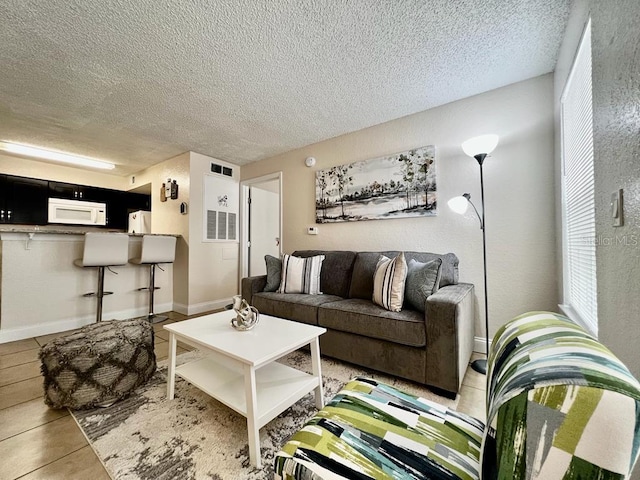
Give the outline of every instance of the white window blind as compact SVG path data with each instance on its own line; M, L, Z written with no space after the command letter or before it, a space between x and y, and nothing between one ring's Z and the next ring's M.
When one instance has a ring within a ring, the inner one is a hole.
M591 22L588 21L561 99L561 123L563 176L562 180L563 206L564 296L562 309L597 335L596 233L595 227L593 131L591 46Z

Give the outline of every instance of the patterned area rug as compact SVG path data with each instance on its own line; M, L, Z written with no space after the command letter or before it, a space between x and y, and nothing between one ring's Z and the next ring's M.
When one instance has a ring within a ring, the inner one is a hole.
M129 397L109 407L71 412L96 453L113 479L180 480L202 479L217 480L265 480L273 478L273 459L280 446L316 412L312 393L306 396L260 430L260 439L263 467L258 470L249 464L246 419L181 379L176 379L175 400L166 400L167 360L158 363L158 370L147 384L139 388ZM366 375L450 407L455 407L457 401L443 398L418 385L330 359L322 358L322 370L324 382L325 400L331 399L354 375ZM296 351L278 361L308 372L312 372L309 352ZM177 356L177 363L181 364L200 356L198 351Z

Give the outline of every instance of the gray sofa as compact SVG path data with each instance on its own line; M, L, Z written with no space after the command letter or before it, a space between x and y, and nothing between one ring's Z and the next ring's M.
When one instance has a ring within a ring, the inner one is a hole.
M473 285L458 283L458 258L450 253L444 255L416 252L404 252L407 263L412 259L425 263L439 257L442 261L439 291L427 298L424 313L408 308L405 303L401 312L391 312L372 303L374 270L381 253L391 259L397 255L398 251L376 252L329 251L306 250L294 252L294 256L303 257L325 255L320 276L322 295L316 295L269 292L263 291L267 282L267 275L242 278L242 296L261 313L327 328L327 332L320 337L321 354L431 386L451 395L458 392L472 352L474 336L474 302Z

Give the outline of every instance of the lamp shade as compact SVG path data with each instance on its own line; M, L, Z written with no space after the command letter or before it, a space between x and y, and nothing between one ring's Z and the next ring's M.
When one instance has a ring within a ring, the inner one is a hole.
M493 134L488 135L484 135L471 138L462 143L462 148L466 155L473 157L479 154L490 154L496 147L500 136Z
M459 196L451 198L448 202L448 205L451 210L458 214L464 214L468 207L469 203L468 199L464 196Z

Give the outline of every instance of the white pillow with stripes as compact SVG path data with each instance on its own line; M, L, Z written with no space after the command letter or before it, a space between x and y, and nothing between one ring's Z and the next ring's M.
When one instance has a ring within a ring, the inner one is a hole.
M278 293L294 293L321 294L320 287L320 275L322 264L325 256L321 255L305 258L297 257L286 254L282 257L281 281Z
M374 275L373 302L378 305L388 310L396 312L401 311L404 298L404 291L407 272L407 265L403 252L396 257L392 259L382 255L377 264Z

